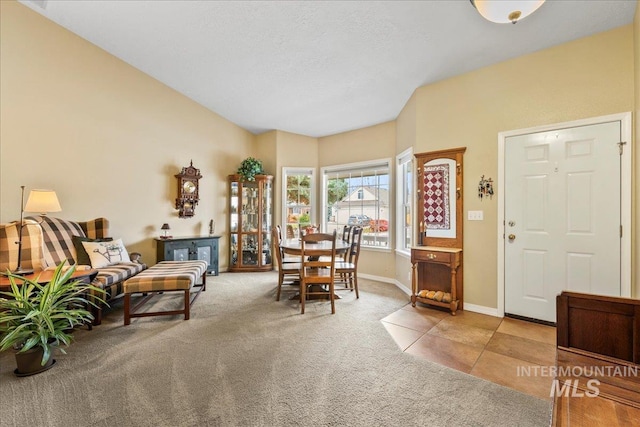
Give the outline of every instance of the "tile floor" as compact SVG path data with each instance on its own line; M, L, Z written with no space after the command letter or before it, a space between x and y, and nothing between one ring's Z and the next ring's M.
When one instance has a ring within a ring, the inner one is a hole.
M556 348L556 328L529 322L508 318L499 318L467 311L459 311L455 317L448 312L421 305L414 307L408 304L401 309L382 319L382 323L401 349L405 352L543 399L549 399L553 377L534 374L542 371L534 366L555 366ZM530 367L527 375L526 367Z

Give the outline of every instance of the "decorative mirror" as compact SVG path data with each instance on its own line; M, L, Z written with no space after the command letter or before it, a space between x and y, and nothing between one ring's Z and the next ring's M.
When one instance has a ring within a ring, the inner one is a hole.
M420 246L428 246L462 248L463 236L463 157L466 147L414 154L417 161L418 226L419 240Z

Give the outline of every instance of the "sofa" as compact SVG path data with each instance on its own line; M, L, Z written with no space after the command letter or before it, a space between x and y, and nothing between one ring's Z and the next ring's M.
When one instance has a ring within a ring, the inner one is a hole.
M147 268L141 260L140 254L134 253L128 254L120 239L112 240L109 231L109 221L105 218L97 218L83 223L46 216L26 217L23 230L22 267L38 270L52 269L64 261L69 265L75 265L79 268L95 268L98 272L91 284L106 291L102 298L108 302L123 295L123 281L134 276ZM0 225L0 271L14 270L18 262L18 251L19 229L17 221L9 224ZM98 325L102 322L103 305L99 303L99 308L94 309L94 325ZM105 247L104 252L98 249L86 250L95 247Z

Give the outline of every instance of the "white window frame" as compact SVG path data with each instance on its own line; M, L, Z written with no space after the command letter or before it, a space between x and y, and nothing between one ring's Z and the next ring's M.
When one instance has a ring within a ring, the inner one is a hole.
M310 222L313 224L317 224L316 219L317 204L316 191L316 169L312 167L282 167L282 202L281 211L282 217L281 222L283 229L287 224L287 177L293 175L310 175L310 206L311 210L310 215Z
M393 177L392 158L383 158L374 160L352 163L321 167L320 172L322 183L321 192L322 196L321 205L321 227L323 231L328 229L326 212L328 208L327 203L327 195L328 175L334 173L367 169L380 168L380 169L387 168L389 179L388 183L389 201L389 225L387 242L387 246L375 246L362 243L362 248L367 249L388 252L392 251L393 237L393 233L394 227L392 222L394 213L391 205L393 201L392 196Z
M396 222L396 252L403 255L410 256L410 250L414 240L413 225L415 214L414 205L415 185L416 182L415 177L413 148L409 148L396 156ZM404 237L406 230L405 231L404 208L405 204L408 204L412 220L408 226L408 230L410 238L408 247L405 247L405 241ZM405 189L408 184L414 191L408 194ZM409 200L404 200L406 196ZM408 183L409 179L412 182Z

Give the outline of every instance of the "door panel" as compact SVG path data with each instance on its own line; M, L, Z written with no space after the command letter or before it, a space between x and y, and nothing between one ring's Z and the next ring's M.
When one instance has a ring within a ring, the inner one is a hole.
M515 136L505 140L505 312L532 318L555 322L555 296L565 289L609 295L620 295L620 157L618 143L620 139L620 122L601 124Z

